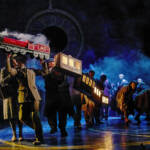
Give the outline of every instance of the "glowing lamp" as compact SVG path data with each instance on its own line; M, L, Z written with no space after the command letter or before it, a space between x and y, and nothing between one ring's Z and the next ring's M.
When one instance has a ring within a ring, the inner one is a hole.
M94 90L94 94L96 94L96 96L101 97L102 93L100 89L98 89L95 85Z
M75 67L74 63L74 59L70 58L69 59L69 66L71 67Z
M68 64L68 60L67 56L63 55L62 58L62 62L65 66L66 65Z
M88 76L86 79L86 82L84 82L88 85L90 79L89 78Z
M85 84L86 80L86 75L83 74L82 78L82 82L84 82Z
M59 69L61 69L59 70L68 74L68 75L75 76L81 76L82 74L82 61L75 58L70 55L67 55L63 53L59 53L54 56L55 66L56 67Z
M105 96L102 96L102 103L107 104L109 104L109 98Z
M75 79L73 87L83 93L91 98L92 97L92 93L95 85L95 81L92 79L86 74L81 74L83 75Z

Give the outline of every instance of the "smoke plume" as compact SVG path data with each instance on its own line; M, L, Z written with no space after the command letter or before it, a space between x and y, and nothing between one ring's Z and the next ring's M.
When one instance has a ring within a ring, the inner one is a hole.
M36 44L40 44L49 45L49 41L47 39L44 35L40 33L41 34L34 35L23 33L9 31L8 29L3 30L5 31L0 32L0 35L3 36L13 37L18 39L19 40L23 41L27 41L27 40Z
M117 55L111 55L100 58L94 63L93 64L89 64L89 67L83 69L83 72L87 72L90 70L94 70L95 72L95 78L98 79L99 79L101 74L106 74L108 78L111 82L115 83L117 82L119 78L118 76L121 72L122 73L125 75L125 80L126 78L129 82L133 80L137 80L138 78L142 78L145 83L150 84L150 71L149 73L150 65L150 58L146 56L139 50L127 50L126 48L126 50ZM84 61L83 63L85 63Z

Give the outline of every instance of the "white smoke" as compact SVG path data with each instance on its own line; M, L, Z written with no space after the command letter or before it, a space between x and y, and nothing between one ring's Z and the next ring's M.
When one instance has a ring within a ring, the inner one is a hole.
M43 44L49 46L49 41L46 37L46 36L40 33L36 35L27 34L25 33L21 33L14 31L15 32L10 31L7 29L3 30L5 31L0 32L0 36L5 36L18 38L16 39L23 41L27 41L27 40L34 43L35 44Z

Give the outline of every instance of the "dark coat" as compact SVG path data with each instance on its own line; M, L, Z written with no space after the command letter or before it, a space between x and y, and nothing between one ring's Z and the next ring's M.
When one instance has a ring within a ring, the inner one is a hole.
M44 112L45 116L49 116L55 111L62 111L68 113L69 115L73 115L73 108L70 96L69 90L69 86L66 80L65 81L65 76L59 72L54 69L51 72L45 76L45 81L46 97L45 108Z
M141 113L146 112L150 112L150 89L145 89L147 90L142 90L140 93L139 92L135 98L135 109Z

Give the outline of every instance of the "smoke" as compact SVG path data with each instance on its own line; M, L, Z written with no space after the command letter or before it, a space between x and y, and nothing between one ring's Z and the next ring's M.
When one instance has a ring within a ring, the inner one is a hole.
M139 50L138 50L127 49L116 55L115 51L111 57L110 55L102 58L99 58L95 63L91 64L89 64L89 67L83 69L83 72L87 72L90 70L94 70L95 72L95 79L99 79L101 74L106 74L108 79L112 82L116 84L119 79L118 75L122 72L125 76L125 80L126 78L129 82L133 80L137 80L138 78L142 78L145 83L150 84L150 71L149 73L150 65L150 58L146 56Z
M27 40L36 44L41 44L48 45L49 47L49 42L46 37L42 34L40 33L36 35L34 35L23 33L9 31L8 29L3 30L5 31L0 32L0 36L5 36L17 38L19 40L23 41L27 41Z

